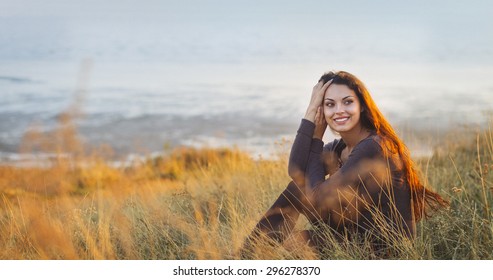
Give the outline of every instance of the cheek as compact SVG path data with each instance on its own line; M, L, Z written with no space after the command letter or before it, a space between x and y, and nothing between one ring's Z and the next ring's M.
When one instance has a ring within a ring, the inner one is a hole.
M354 115L360 115L361 113L361 106L360 108L359 104L353 104L349 109L348 107L348 111L349 111Z
M333 114L334 114L333 111L330 107L324 106L323 109L324 115L326 119L330 119Z

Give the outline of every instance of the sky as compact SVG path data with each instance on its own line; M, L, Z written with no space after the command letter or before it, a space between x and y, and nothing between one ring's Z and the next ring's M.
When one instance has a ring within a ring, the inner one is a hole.
M299 58L304 62L318 59L309 55L317 46L325 50L328 55L350 45L358 52L384 52L390 57L423 54L424 59L455 59L465 62L474 59L464 49L480 52L489 52L493 37L489 29L493 26L491 1L333 1L312 0L304 1L229 1L217 0L195 1L159 1L155 0L137 1L67 1L3 0L0 4L1 36L0 59L32 59L33 54L40 59L46 58L75 59L85 55L110 59L139 59L137 49L147 50L149 56L172 60L178 57L181 62L187 62L187 57L180 52L180 47L190 52L189 58L237 63L233 57L272 59L282 52L292 60L297 59L292 49L305 51ZM168 55L164 55L159 49L174 50ZM61 43L65 48L49 49ZM108 51L108 46L116 47L117 51ZM387 46L380 45L382 39Z

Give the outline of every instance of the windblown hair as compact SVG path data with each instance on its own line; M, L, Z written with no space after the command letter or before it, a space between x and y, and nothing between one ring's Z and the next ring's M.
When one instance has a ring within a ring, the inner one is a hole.
M395 131L380 111L363 82L353 75L347 72L342 71L325 73L320 79L324 84L332 79L332 84L336 84L345 85L355 92L360 102L363 109L360 118L363 127L374 131L383 139L384 153L398 154L402 160L404 172L406 179L411 191L412 209L415 221L419 221L422 218L431 216L429 210L433 211L449 205L449 202L444 199L437 193L429 189L422 184L415 166L408 149L403 142L397 135Z

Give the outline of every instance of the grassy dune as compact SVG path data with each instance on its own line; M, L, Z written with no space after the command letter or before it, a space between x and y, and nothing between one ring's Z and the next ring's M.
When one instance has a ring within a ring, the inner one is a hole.
M240 246L260 217L290 181L287 175L287 154L280 154L277 160L255 159L237 149L202 149L178 148L161 157L137 161L130 166L115 166L103 159L107 153L101 150L91 152L83 151L72 126L66 124L53 135L27 135L24 150L43 150L57 154L48 165L37 167L0 166L0 259L238 259ZM419 223L416 242L395 242L399 259L493 259L492 193L493 189L493 124L487 130L458 140L455 136L447 143L436 149L432 157L418 160L419 166L427 183L452 202L451 207ZM267 243L260 247L253 258L266 259L305 259L318 258L343 259L366 259L375 257L362 248L349 243L329 241L322 256L315 255L305 246L289 248ZM301 219L297 226L301 229L308 225Z

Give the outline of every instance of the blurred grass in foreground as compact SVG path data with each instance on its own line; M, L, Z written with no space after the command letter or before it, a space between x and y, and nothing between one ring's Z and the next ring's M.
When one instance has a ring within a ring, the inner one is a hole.
M41 167L28 167L0 166L0 259L238 259L241 245L261 216L290 181L287 172L287 154L281 153L277 160L255 159L236 149L208 149L178 148L164 156L140 160L129 166L115 166L104 160L107 149L85 152L70 121L62 119L60 129L53 135L32 133L26 137L24 151L49 151L57 155L49 164ZM492 193L493 189L493 122L487 130L459 139L456 134L452 140L435 149L433 156L417 160L427 183L452 202L450 209L436 214L433 218L419 222L416 242L397 242L393 245L399 253L392 258L407 259L493 259ZM289 248L267 243L258 247L254 259L305 259L318 258L341 259L367 259L376 257L363 247L346 242L339 243L328 238L326 250L320 255L316 255L303 245ZM297 227L306 228L306 221L300 220Z

